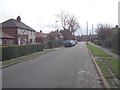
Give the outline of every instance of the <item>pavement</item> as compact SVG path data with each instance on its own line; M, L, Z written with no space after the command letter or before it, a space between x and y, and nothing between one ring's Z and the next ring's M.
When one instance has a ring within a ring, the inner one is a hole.
M72 47L64 48L66 47L58 48L56 51L45 54L27 61L22 62L11 66L6 68L2 69L2 87L5 88L102 88L103 86L98 82L99 75L94 64L93 65L92 59L84 42L80 42L82 43L78 43L76 46Z

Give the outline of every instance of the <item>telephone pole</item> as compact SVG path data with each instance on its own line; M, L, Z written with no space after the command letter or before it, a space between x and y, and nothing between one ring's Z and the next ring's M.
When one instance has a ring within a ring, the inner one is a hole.
M88 43L88 22L86 23L87 25L87 36L86 34L87 38L87 45Z
M92 26L92 36L94 34L93 31L93 23Z

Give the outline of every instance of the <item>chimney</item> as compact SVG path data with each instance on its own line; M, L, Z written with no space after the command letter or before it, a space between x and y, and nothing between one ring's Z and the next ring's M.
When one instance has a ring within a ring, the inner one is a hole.
M17 21L21 22L21 19L19 15L17 18Z
M118 28L118 25L116 25L115 28Z
M42 30L40 30L40 33L42 33Z

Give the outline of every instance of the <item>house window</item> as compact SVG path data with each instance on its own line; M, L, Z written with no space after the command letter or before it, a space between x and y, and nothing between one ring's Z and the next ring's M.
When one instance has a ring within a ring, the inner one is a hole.
M31 30L31 34L32 36L32 32Z
M26 43L26 39L23 39L22 42L23 45L27 44Z
M7 44L7 40L5 38L4 43L6 46Z
M23 28L23 33L25 33L25 30Z

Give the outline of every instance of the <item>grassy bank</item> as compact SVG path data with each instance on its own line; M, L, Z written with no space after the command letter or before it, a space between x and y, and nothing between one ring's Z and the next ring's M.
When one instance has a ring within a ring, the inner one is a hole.
M50 52L55 51L55 49L46 49L46 50L34 53L27 55L16 58L4 61L3 61L1 65L3 66L0 66L1 68L4 67L14 64L24 61L29 60L33 58L37 57L41 55L46 54Z

